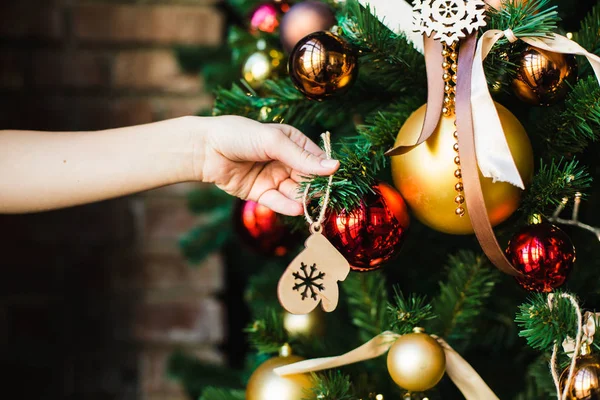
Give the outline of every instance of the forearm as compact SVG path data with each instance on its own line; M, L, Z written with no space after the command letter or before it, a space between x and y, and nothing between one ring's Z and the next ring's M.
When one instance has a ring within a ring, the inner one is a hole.
M197 140L192 144L189 117L140 126L93 132L60 132L0 131L0 213L17 213L41 211L82 204L116 197L193 179L193 144L197 145Z

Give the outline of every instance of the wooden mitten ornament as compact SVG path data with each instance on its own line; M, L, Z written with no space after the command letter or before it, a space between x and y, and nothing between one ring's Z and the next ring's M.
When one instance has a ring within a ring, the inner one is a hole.
M307 314L314 310L320 302L324 311L331 312L337 307L339 296L338 282L346 279L350 270L350 265L344 257L329 241L322 233L322 225L324 221L332 184L333 174L329 178L327 190L324 196L318 221L313 221L307 209L308 196L310 185L306 187L303 198L305 215L306 219L310 225L311 236L305 241L305 248L291 263L287 268L281 278L278 285L278 298L285 310L292 314ZM331 159L331 146L329 132L325 132L322 136L327 157Z
M293 314L309 314L321 302L323 311L330 312L336 309L339 297L338 281L344 281L350 272L350 265L340 252L317 230L312 229L313 233L305 242L305 248L291 263L285 271L278 284L278 296L281 304L287 311Z

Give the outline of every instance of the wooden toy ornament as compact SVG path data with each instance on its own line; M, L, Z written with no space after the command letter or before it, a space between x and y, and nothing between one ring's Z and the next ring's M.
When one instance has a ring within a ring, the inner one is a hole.
M324 196L319 217L315 222L309 214L307 204L310 185L307 186L303 196L305 216L307 221L310 225L311 236L305 241L305 248L290 264L283 273L278 285L278 299L285 310L292 314L309 314L320 302L324 311L331 312L336 309L339 297L338 281L344 281L350 272L350 265L344 257L329 241L322 233L327 207L331 190L333 175L330 175L327 190ZM331 146L329 132L322 135L325 146L327 157L331 159Z

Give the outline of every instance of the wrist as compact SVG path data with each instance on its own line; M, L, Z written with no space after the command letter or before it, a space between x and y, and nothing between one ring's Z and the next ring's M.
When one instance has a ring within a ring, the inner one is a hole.
M184 155L178 168L178 175L181 181L196 181L200 182L204 181L203 169L205 157L205 150L208 130L206 117L188 116L175 119L177 133L180 139L178 142Z

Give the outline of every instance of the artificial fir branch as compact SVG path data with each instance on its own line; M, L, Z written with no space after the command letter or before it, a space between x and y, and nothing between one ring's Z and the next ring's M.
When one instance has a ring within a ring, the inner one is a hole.
M432 305L427 301L426 297L413 294L406 296L398 289L394 287L394 298L392 303L388 305L388 312L390 316L390 326L393 331L401 335L409 333L416 327L421 326L425 323L436 318Z
M304 400L354 400L356 399L349 376L335 371L330 371L320 374L312 374L312 379L314 383L310 395L304 397Z
M206 389L203 393L199 400L245 400L245 391L241 390L226 389L220 388L216 388L212 387Z
M433 311L440 317L434 321L435 331L443 337L452 342L463 341L469 341L476 329L478 319L484 310L485 305L499 279L499 274L497 270L491 268L486 258L469 251L461 251L455 255L449 256L448 267L449 272L447 281L440 284L440 293L433 303Z
M360 341L366 342L385 330L386 320L387 294L385 277L379 272L373 272L368 274L351 274L341 287L346 295L348 300L350 317L354 325L359 328Z
M392 148L394 144L399 131L406 120L418 107L422 105L422 99L415 97L406 97L401 100L394 103L381 110L377 110L365 117L365 122L357 127L359 134L369 141L376 152L384 152Z
M592 10L582 21L580 30L573 35L573 39L583 47L590 52L600 55L600 2ZM579 62L579 75L582 77L587 75L592 72L590 65L587 61Z
M505 1L501 10L495 10L491 8L488 12L487 25L483 30L496 29L501 30L512 29L517 37L526 36L534 37L547 36L556 29L558 18L556 7L548 7L551 0L534 0L526 2ZM488 83L496 91L504 89L503 84L508 85L516 75L519 64L521 51L526 45L522 42L511 44L504 37L493 47L485 61L484 67Z
M548 368L549 359L546 355L542 355L532 362L527 369L524 382L525 384L525 389L517 396L515 400L534 400L551 398L556 395L556 389Z
M561 159L557 162L546 163L542 161L539 171L535 175L532 183L525 194L520 209L526 217L538 213L545 215L552 211L551 209L559 205L563 198L573 198L576 193L580 193L591 186L592 179L588 172L586 167L580 166L577 160L566 161Z
M193 228L181 236L179 240L179 245L184 255L190 262L192 266L198 265L208 256L214 253L215 249L220 249L227 241L231 236L232 233L230 219L231 212L229 208L226 208L213 213L210 220L203 223Z
M270 354L277 353L285 343L289 343L289 337L284 327L282 315L273 309L270 309L265 312L263 317L254 321L254 322L244 330L248 334L248 338L253 347L261 354Z
M223 89L218 90L213 112L214 115L242 115L263 122L270 122L285 123L298 126L308 123L315 124L320 124L326 128L334 130L351 119L355 112L368 113L381 105L381 100L374 96L365 98L360 91L352 90L345 96L329 99L323 102L318 102L307 99L295 88L289 78L276 81L265 81L260 97L252 88L235 85L229 90Z
M404 92L411 90L423 91L426 86L425 75L420 72L424 70L424 58L402 34L397 34L389 30L371 11L369 7L364 7L355 0L347 0L345 9L346 15L340 19L340 26L344 37L361 52L361 68L368 69L372 67L374 71L365 70L361 71L361 80L368 82L373 91L383 89L388 92Z
M551 0L531 0L526 2L514 1L504 1L501 10L493 10L488 13L487 24L484 30L494 29L501 30L512 29L514 33L517 37L523 36L534 37L545 37L555 31L559 20L557 11L555 6L550 7ZM499 44L508 43L508 39L502 38Z
M208 386L220 386L238 389L243 388L241 374L237 371L232 369L212 364L207 364L199 360L195 357L178 351L171 355L167 364L166 371L169 378L180 383L185 389L191 398L197 398Z
M564 105L561 109L545 114L544 118L539 118L536 132L540 141L544 142L552 154L578 153L586 149L589 143L596 141L600 138L600 88L595 77L590 76L585 79L580 80L575 86L567 98Z
M340 167L334 175L329 206L337 211L346 210L353 210L360 202L366 194L372 192L372 186L375 181L375 175L378 171L377 165L372 162L377 161L378 157L373 157L375 154L370 142L362 137L356 137L342 142L333 150L333 158L340 160ZM310 198L322 197L328 187L328 177L316 176L310 182ZM308 182L304 182L301 186L302 193Z
M518 335L525 338L529 345L535 349L542 351L551 351L555 342L561 344L568 337L575 337L577 330L577 316L570 301L560 296L562 292L556 291L552 309L548 305L548 294L538 294L534 295L525 303L519 306L519 311L515 320L522 330Z
M200 188L190 191L187 195L187 201L189 209L196 214L205 214L209 212L225 210L226 211L231 210L235 198L215 186L209 186Z

